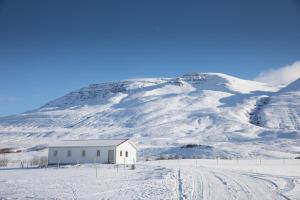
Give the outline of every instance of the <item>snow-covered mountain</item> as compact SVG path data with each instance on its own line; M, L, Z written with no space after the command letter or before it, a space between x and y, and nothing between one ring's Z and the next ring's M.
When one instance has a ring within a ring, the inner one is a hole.
M238 156L243 157L264 156L269 157L294 157L300 154L299 140L299 108L300 100L298 91L290 92L289 87L294 88L293 84L287 88L288 92L283 89L277 93L278 89L263 83L241 79L220 73L200 73L198 74L189 74L176 78L154 78L136 79L91 85L72 92L48 103L38 109L17 115L0 118L1 146L15 147L23 149L28 149L40 144L47 144L52 141L64 139L113 138L129 137L139 145L141 155L176 154L188 156L215 157L215 156L232 157ZM282 106L274 109L276 102L284 103L292 115L282 110ZM196 148L180 148L188 144L197 144ZM282 119L287 116L294 119L296 115L296 121ZM289 98L293 99L292 104Z
M282 89L278 92L274 94L269 97L265 106L264 105L259 114L261 121L261 125L270 128L282 129L293 130L300 130L300 78L286 87Z

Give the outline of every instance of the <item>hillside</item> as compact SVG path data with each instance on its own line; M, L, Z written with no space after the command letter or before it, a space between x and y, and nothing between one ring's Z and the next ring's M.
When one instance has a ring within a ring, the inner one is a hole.
M260 113L259 113L261 121L261 125L270 128L292 130L300 130L300 78L286 87L282 89L278 92L274 94L268 99L268 103L262 108Z
M140 146L140 155L145 156L164 154L177 154L189 157L193 156L204 157L254 157L258 156L267 157L294 157L299 155L299 131L297 126L290 130L279 127L272 127L268 125L270 119L261 117L263 112L259 105L262 99L269 98L275 98L278 89L259 82L245 80L219 73L200 73L198 74L189 74L176 78L158 78L136 79L91 85L72 92L64 96L49 102L38 109L17 115L0 118L1 146L18 148L27 151L38 145L46 145L54 141L64 139L115 138L129 137ZM256 124L252 122L262 118L268 121L263 124ZM188 144L197 144L197 148L179 148ZM299 103L299 99L295 99L295 103Z

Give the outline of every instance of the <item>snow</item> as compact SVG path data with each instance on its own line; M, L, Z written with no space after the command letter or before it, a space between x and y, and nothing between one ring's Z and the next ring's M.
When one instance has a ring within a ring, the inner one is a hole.
M98 140L65 140L54 143L53 143L49 146L54 147L83 147L88 146L86 147L97 146L117 146L123 142L127 140L128 139L113 139L115 140L109 139L100 139Z
M286 87L282 89L277 93L270 96L268 104L262 107L261 112L260 110L259 116L261 121L261 125L268 128L278 129L293 130L300 130L300 78ZM299 133L295 133L293 134L299 137Z
M291 83L287 86L281 89L280 92L291 92L295 91L293 92L298 91L299 93L300 89L300 78Z
M38 145L46 146L61 140L72 140L129 138L139 147L139 159L153 156L178 154L185 157L213 158L218 157L226 158L239 157L250 158L257 157L280 158L294 158L300 155L299 145L300 141L299 116L300 99L297 92L281 93L276 91L279 89L260 82L245 80L219 73L199 73L195 74L188 74L175 78L156 78L134 79L108 83L94 84L72 92L64 96L49 102L40 108L20 114L0 118L0 148L11 147L24 151L21 153L8 155L11 160L38 154L46 155L45 151L34 151ZM187 144L194 144L211 146L211 149L185 149L179 148ZM259 107L259 102L264 98L271 99L267 104ZM252 123L254 119L261 123ZM256 117L251 120L251 115Z
M97 165L65 166L58 168L54 166L47 168L34 168L30 169L8 168L0 168L0 199L23 199L27 198L36 199L127 199L133 200L136 199L220 199L224 200L229 199L256 199L260 200L287 199L295 200L300 199L300 160L237 160L195 159L193 160L166 160L143 162L138 163L135 170L131 170L122 166L117 167L113 165Z

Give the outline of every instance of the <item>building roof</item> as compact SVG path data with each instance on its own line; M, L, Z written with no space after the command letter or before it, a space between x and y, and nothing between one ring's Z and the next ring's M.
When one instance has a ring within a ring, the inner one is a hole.
M63 140L49 145L49 147L96 147L113 146L117 146L128 140L129 139L95 139L93 140Z

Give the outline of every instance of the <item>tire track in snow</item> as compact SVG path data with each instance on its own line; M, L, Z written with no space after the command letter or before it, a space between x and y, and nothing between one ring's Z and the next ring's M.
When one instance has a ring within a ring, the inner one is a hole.
M295 188L295 184L294 182L297 177L295 177L295 179L287 177L277 176L266 177L264 174L249 174L247 173L242 175L248 176L252 178L264 181L268 183L274 187L278 194L279 195L285 199L288 200L292 200L284 194L282 193L286 193L293 190ZM286 183L284 188L280 188L276 182L269 179L273 179L271 178L276 178L284 180L285 182Z
M262 199L262 194L265 200L266 199L284 199L289 200L291 199L281 193L289 188L290 191L294 188L292 180L287 181L287 187L285 187L283 191L280 189L275 181L271 181L267 179L263 178L255 178L252 176L241 174L238 172L227 171L223 171L221 172L212 172L216 175L220 177L223 177L222 180L226 180L228 185L232 184L238 186L234 188L240 188L243 193L247 195L247 199ZM271 178L275 176L272 176L268 178ZM272 187L269 186L271 185Z
M229 192L227 193L229 194L235 198L242 198L239 196L245 195L245 198L242 199L254 199L254 196L255 192L248 187L247 183L243 183L243 181L241 180L236 180L233 175L232 173L230 177L228 174L212 171L209 172L214 175L224 186L224 189Z
M178 172L178 176L177 174L178 182L178 188L179 196L179 200L185 200L186 198L183 191L183 181L181 175L181 171L179 167Z
M193 188L193 193L191 194L189 199L202 200L208 199L212 199L212 195L215 194L213 190L213 185L210 179L209 175L204 167L199 167L201 168L190 168L189 171L190 175L194 178L192 178L194 187Z
M249 176L252 174L246 174L236 171L227 170L221 169L213 169L205 167L196 168L194 167L189 167L183 170L178 170L178 183L179 199L201 199L199 200L208 199L250 199L248 200L257 199L263 199L278 200L282 199L287 200L291 199L281 193L291 191L295 187L294 180L295 179L283 177L280 178L284 178L286 182L285 187L280 189L277 184L276 181L272 181L266 178L257 177ZM183 174L186 176L191 176L190 180L191 184L183 185ZM186 189L188 185L192 185L192 189L189 194L185 194ZM271 178L275 176L269 177Z
M191 195L191 199L203 199L204 195L203 190L203 181L204 181L202 176L203 175L199 173L199 174L192 176L193 184L193 193Z

